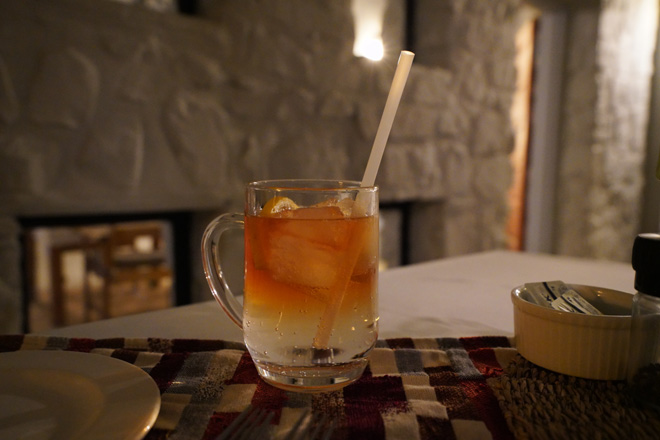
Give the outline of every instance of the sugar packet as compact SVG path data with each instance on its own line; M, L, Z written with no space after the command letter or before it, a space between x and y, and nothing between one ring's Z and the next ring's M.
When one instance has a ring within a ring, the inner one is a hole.
M602 315L602 313L585 299L577 291L569 288L564 282L558 281L552 281L532 283L526 283L525 288L527 292L526 300L535 304L545 307L549 307L561 311L585 314L594 315Z

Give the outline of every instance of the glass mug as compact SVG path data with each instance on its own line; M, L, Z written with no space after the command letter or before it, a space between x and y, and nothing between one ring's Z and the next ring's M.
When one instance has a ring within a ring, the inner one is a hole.
M246 187L245 214L223 214L207 226L202 242L203 266L212 294L231 319L243 329L245 343L260 375L265 381L279 388L301 392L332 391L346 386L361 376L367 364L367 356L374 346L378 336L377 298L379 242L377 187L360 187L360 182L324 180L274 180L249 183ZM219 243L223 232L243 227L245 248L244 296L242 305L230 290L221 266Z

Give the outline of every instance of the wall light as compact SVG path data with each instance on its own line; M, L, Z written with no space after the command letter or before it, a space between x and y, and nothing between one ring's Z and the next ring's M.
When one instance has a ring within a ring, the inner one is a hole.
M382 59L384 55L384 49L383 42L381 38L372 38L374 39L357 40L354 49L354 54L374 61L378 61Z
M352 12L354 21L355 37L353 52L355 56L362 57L376 61L382 60L384 53L384 49L382 37L382 32L384 16L388 0L352 0Z

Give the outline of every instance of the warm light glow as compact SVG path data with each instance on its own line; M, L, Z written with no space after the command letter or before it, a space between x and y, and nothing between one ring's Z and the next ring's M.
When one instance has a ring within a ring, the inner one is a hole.
M354 54L374 61L379 61L383 58L384 54L384 48L382 39L378 38L375 38L367 40L361 41L356 41L354 48Z
M384 54L384 50L382 38L382 30L384 15L387 4L387 0L352 0L352 11L354 22L355 41L353 51L354 55L376 61L381 60Z

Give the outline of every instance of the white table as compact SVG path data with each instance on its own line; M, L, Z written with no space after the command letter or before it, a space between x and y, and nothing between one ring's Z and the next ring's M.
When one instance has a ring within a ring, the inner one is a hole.
M493 335L513 336L513 312L510 295L513 288L526 282L560 280L570 283L594 285L634 293L634 272L630 264L505 251L491 251L386 270L380 274L380 338L411 337L451 337ZM126 337L144 338L148 337L206 339L242 340L241 331L226 316L218 304L212 301L51 330L43 334L59 336L95 338Z

